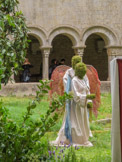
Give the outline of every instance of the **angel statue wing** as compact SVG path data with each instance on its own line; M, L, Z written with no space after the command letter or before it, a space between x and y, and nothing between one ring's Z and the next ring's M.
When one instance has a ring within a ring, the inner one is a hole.
M89 80L90 88L90 93L94 93L96 96L94 100L93 101L93 108L92 110L95 116L97 117L98 111L98 109L101 103L100 92L100 84L101 86L97 71L96 70L92 65L86 65L87 67L87 76ZM52 81L51 81L50 85L51 89L49 93L51 98L53 93L57 93L58 95L62 95L64 94L63 77L65 73L70 67L65 65L60 65L62 66L57 66L53 72L51 78Z
M101 103L100 92L100 86L101 84L99 79L98 74L95 68L91 65L87 65L87 76L89 80L90 88L90 93L94 93L96 96L94 100L93 101L93 109L92 109L95 116L97 117L98 111L98 109Z
M63 78L63 77L65 73L70 67L65 65L59 65L61 66L57 66L54 70L51 76L51 80L52 80L50 84L50 87L51 89L49 93L50 93L50 96L51 98L53 93L57 93L59 95L63 95L64 93Z

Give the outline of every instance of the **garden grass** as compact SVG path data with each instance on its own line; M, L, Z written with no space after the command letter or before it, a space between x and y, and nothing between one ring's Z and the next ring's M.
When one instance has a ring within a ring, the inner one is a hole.
M8 109L9 109L9 115L11 119L12 119L19 124L23 122L23 120L22 120L24 115L26 111L26 108L29 104L34 98L33 96L29 97L19 97L21 98L17 97L0 97L0 98L3 102L5 107ZM36 110L35 108L33 111L33 116L32 114L31 118L33 121L39 120L40 116L41 115L45 113L49 105L49 104L48 100L44 98L40 104L37 104Z
M101 119L110 118L112 117L112 111L111 98L111 94L107 93L105 94L101 94L101 105L98 110L98 115L97 120ZM94 120L96 120L94 116L93 119Z
M111 160L111 123L103 124L99 123L90 123L90 127L92 131L93 135L93 137L89 139L93 144L95 146L88 148L84 147L80 147L79 150L77 150L75 151L77 156L79 160L82 159L81 161L84 162L110 162ZM26 107L28 106L28 103L32 101L33 97L34 96L28 97L26 97L26 96L22 98L16 97L12 96L14 97L0 97L4 103L5 107L6 107L9 109L10 115L9 115L13 120L19 124L22 123L22 117L26 111ZM93 121L107 118L111 118L112 113L111 100L111 95L109 94L102 94L101 97L101 105L98 111L98 116L97 120L93 114ZM45 113L49 105L49 101L45 98L44 98L41 103L37 105L36 110L35 108L34 113L31 118L34 121L39 120L40 115ZM51 128L51 131L46 133L45 137L50 141L55 140L57 136L57 134L62 124L63 118L63 116L62 115L54 127ZM59 154L57 151L57 155Z

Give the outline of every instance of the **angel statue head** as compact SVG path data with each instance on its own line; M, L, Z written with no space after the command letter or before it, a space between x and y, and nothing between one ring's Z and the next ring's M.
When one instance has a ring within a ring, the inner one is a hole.
M72 59L72 68L75 69L75 65L80 62L82 62L82 58L80 56L76 55L77 56L73 56Z
M85 64L81 62L79 63L77 63L75 67L75 77L76 75L79 79L83 79L84 75L85 76L87 69Z

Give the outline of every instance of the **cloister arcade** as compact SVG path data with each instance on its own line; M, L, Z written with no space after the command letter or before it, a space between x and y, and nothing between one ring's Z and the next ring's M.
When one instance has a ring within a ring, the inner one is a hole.
M122 51L122 47L117 35L112 30L107 27L103 26L93 26L88 28L81 31L78 29L72 26L59 26L47 31L46 32L43 28L37 27L29 27L30 30L28 34L31 41L28 51L27 56L28 57L30 62L33 66L31 70L32 78L32 82L38 81L40 78L44 79L48 79L48 75L49 67L51 60L55 58L55 59L59 60L63 58L66 60L66 65L71 66L71 59L73 55L79 55L81 56L84 63L89 64L94 66L98 72L98 73L100 80L104 81L106 80L110 80L110 73L109 66L110 62L113 58L118 57L121 55ZM18 81L20 80L15 78L16 82L20 82ZM35 74L35 79L34 77Z

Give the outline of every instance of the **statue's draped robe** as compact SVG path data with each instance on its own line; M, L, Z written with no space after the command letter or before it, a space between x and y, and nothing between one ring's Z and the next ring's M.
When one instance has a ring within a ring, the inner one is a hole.
M76 145L87 146L92 146L92 145L88 140L90 133L89 123L87 111L87 104L88 100L86 98L87 94L90 94L88 80L86 75L83 80L79 79L76 76L75 78L73 72L75 71L71 68L72 69L67 70L66 74L65 74L63 79L64 81L64 86L66 89L67 78L69 74L72 79L71 84L71 90L73 93L73 99L71 102L70 119L71 124L71 128L72 144ZM62 141L66 144L68 144L71 142L66 138L65 133L65 120L66 122L67 111L65 111L64 118L62 126L60 130L57 138L56 141L53 142L56 144L60 144L60 141Z

